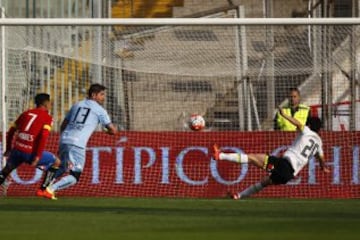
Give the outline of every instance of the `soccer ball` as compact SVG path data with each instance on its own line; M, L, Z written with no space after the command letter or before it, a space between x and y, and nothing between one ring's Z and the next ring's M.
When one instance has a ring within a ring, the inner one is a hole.
M200 131L204 129L205 127L205 120L201 115L197 114L193 114L190 116L189 125L190 129L194 131Z

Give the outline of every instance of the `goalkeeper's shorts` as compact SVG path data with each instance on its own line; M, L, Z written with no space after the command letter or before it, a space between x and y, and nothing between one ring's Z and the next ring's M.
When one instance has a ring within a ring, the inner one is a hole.
M289 161L285 158L277 157L273 156L269 156L267 164L265 167L270 173L270 177L273 183L276 184L285 184L289 181L294 178L294 170L291 165Z

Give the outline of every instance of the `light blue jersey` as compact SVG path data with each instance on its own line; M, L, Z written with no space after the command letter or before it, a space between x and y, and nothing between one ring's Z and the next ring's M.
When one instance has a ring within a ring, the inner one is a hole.
M91 135L100 123L103 127L111 123L110 117L104 108L94 100L86 99L73 105L69 112L67 114L65 118L68 122L68 124L63 132L62 132L60 140L60 144L68 144L76 146L82 148L86 148L87 143Z

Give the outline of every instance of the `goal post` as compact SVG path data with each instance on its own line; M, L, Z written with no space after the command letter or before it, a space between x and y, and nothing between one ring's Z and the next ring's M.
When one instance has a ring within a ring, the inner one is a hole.
M260 180L266 173L249 166L215 161L211 156L212 143L216 142L226 151L281 154L294 137L294 133L274 131L274 116L277 106L286 104L290 88L300 89L303 103L311 107L311 114L321 117L325 127L321 134L324 140L326 161L333 173L326 175L321 173L314 158L295 180L286 185L267 189L260 193L257 197L342 198L359 198L360 186L359 166L360 118L359 58L360 54L360 20L356 18L266 18L241 18L241 8L202 18L128 19L26 19L8 18L0 20L2 28L2 85L4 89L1 116L4 122L11 123L23 111L32 106L32 100L37 92L50 92L53 103L51 113L54 118L54 130L46 147L50 151L57 153L60 123L71 105L85 96L90 83L100 82L108 87L105 105L113 121L121 131L115 136L109 136L99 130L91 137L87 150L87 162L79 183L68 189L59 192L59 196L205 197L222 197L229 191L239 190ZM11 174L7 196L32 196L40 183L42 171L22 166ZM192 131L187 124L192 113L204 116L206 124L204 131ZM1 130L4 134L8 127L5 123Z
M1 20L1 25L10 26L35 26L33 25L42 26L113 26L117 25L128 26L174 26L217 25L223 26L226 25L231 26L248 25L358 25L360 22L359 18L211 18L205 17L203 18L105 18L98 19L92 18L24 18L9 18Z

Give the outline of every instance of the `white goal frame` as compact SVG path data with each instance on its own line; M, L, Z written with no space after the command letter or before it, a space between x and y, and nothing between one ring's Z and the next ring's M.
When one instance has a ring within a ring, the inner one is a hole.
M331 25L335 24L340 25L360 25L360 18L149 18L101 18L103 19L95 18L0 18L0 26L3 33L5 32L4 27L9 26L30 26L34 25L41 26L102 26L123 25L136 26L143 25L162 26L167 25L171 26L182 25L194 26L207 25L225 25L229 26L240 25L307 25ZM5 81L1 81L1 91L4 93L6 85ZM5 94L2 94L1 99L3 105L6 104ZM4 49L5 42L2 38L1 43L1 47L3 50L3 55L5 54ZM5 122L3 119L2 124L4 129L7 127ZM2 68L1 76L4 78L4 68ZM3 130L2 139L5 139L6 134Z
M124 18L110 19L88 18L5 18L1 18L0 21L1 33L2 31L0 42L2 50L2 64L4 65L5 61L6 47L5 33L6 27L27 26L110 26L119 25L126 26L210 26L275 26L294 25L310 27L312 26L337 25L360 26L360 18L149 18ZM2 104L1 111L3 111L2 118L2 130L3 148L5 145L5 141L7 125L5 112L7 101L5 92L7 85L5 70L4 66L1 67L1 98Z
M360 18L149 18L118 18L114 19L78 18L9 18L5 19L0 19L0 26L28 26L32 25L47 26L100 26L123 25L201 25L329 25L333 24L346 25L356 25L360 24Z

